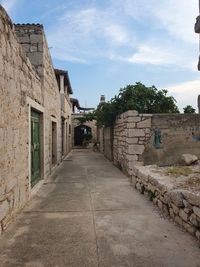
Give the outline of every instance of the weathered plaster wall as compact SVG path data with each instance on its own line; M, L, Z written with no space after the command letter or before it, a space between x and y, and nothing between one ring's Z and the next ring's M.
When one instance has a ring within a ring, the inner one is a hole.
M142 157L145 165L153 164L164 165L169 165L179 163L181 158L181 155L185 153L193 154L200 158L200 118L199 114L155 114L152 116L151 133L151 137L145 146L145 150Z
M22 48L19 44L13 28L13 24L2 7L0 5L0 115L1 113L0 120L0 232L5 229L12 218L13 214L23 206L29 196L30 177L29 176L29 109L26 100L28 97L43 105L44 101L40 80L27 57L25 55Z

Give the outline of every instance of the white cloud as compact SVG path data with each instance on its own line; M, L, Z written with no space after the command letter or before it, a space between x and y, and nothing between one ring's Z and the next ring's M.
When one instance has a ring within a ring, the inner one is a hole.
M157 65L170 64L171 62L172 55L168 52L162 50L153 46L143 45L141 45L136 53L128 58L127 59L128 62L138 64L148 64Z
M156 1L152 7L152 11L154 15L158 18L162 24L163 27L167 29L167 30L171 35L184 41L184 42L191 43L198 43L198 39L194 32L194 28L195 18L198 14L198 5L197 0L175 0L177 1L171 0L164 0L162 1Z
M177 84L171 85L165 87L169 92L169 94L173 95L177 101L178 106L182 109L184 107L188 105L189 105L193 106L196 110L197 112L197 98L199 94L200 96L200 80L192 80L194 81L189 81Z
M112 41L116 43L117 44L125 44L129 41L128 34L127 34L125 29L121 26L116 24L110 24L112 25L107 25L104 29L105 34L109 36L108 37L112 39Z
M50 46L55 48L52 52L53 56L58 59L58 53L54 52L60 50L65 57L70 58L73 62L73 58L78 59L83 62L93 59L102 58L109 58L108 54L110 51L127 44L129 40L129 33L125 27L121 24L118 21L114 14L112 15L109 9L85 8L87 9L74 10L65 12L60 18L54 29L50 29L47 33ZM59 31L55 30L59 27Z
M8 12L10 12L13 8L17 2L17 0L2 0L0 3L6 10Z

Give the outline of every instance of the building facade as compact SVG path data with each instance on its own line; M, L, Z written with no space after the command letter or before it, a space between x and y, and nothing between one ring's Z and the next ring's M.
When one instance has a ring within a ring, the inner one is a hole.
M69 95L72 91L69 79L67 73L58 72L54 69L45 36L43 26L39 24L30 24L14 25L4 9L0 5L0 114L1 112L0 121L0 233L5 229L15 215L25 204L33 192L52 172L71 148L71 104L69 100Z

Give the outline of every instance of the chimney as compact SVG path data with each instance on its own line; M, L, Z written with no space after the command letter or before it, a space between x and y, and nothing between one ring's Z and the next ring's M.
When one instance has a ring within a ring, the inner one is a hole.
M100 99L100 103L105 103L105 95L101 95Z

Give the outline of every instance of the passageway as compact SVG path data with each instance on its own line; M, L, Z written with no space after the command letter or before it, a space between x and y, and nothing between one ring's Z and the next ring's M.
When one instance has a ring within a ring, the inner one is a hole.
M60 166L54 175L46 181L37 194L18 217L16 221L0 239L0 267L4 266L55 267L86 267L94 266L102 267L149 266L187 267L200 266L200 250L195 240L189 235L183 232L170 221L161 217L155 207L146 198L131 187L128 178L100 154L86 150L75 150Z

